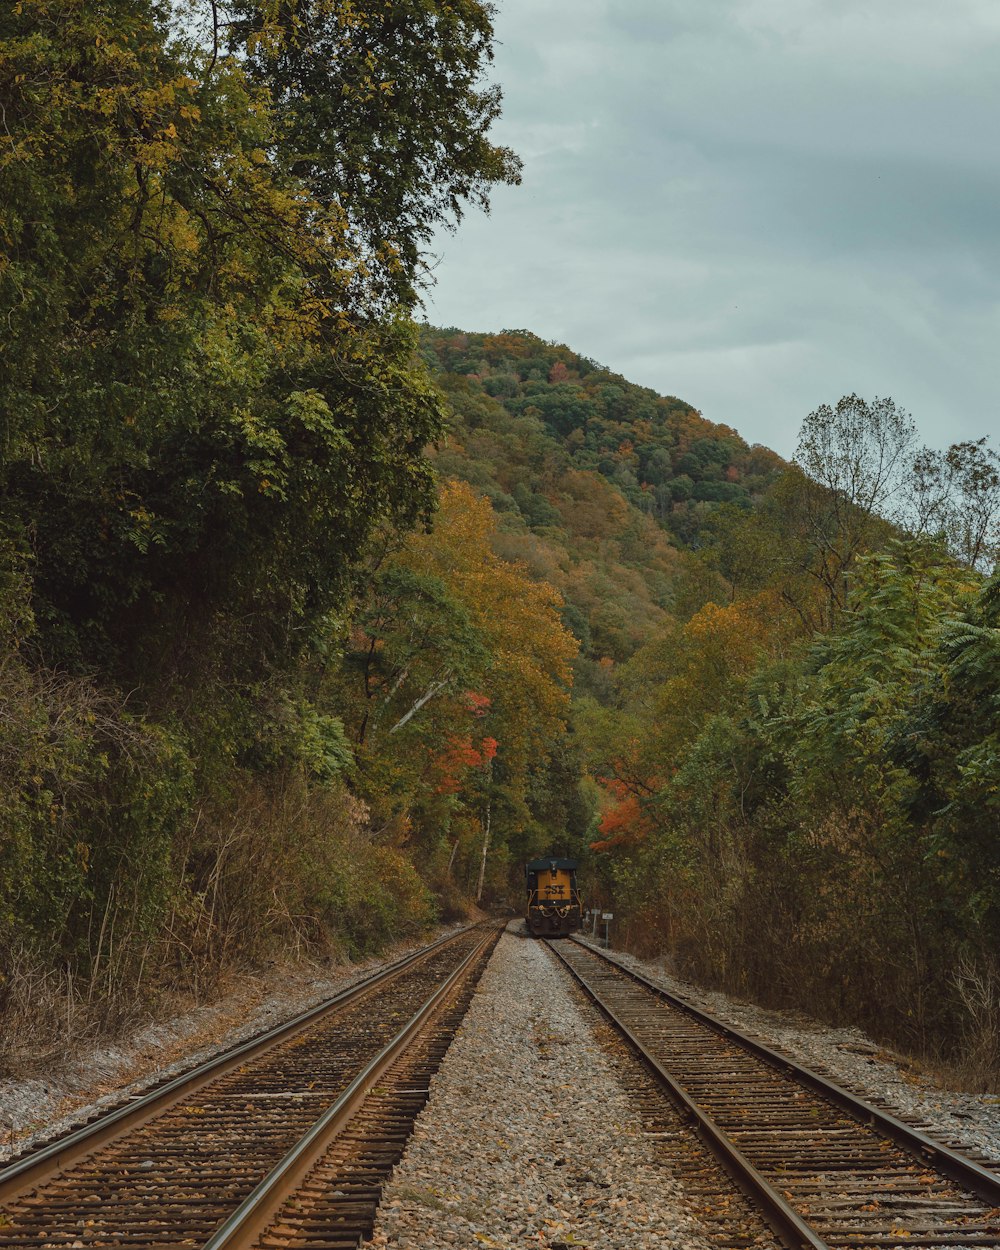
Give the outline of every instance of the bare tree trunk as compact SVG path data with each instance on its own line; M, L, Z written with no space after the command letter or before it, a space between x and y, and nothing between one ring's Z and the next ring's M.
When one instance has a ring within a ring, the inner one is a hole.
M450 672L441 680L433 684L389 730L390 734L394 733L405 725L426 703L447 686L450 679Z
M483 890L487 858L490 845L491 825L491 804L488 797L487 801L483 831L482 853L476 895L477 904L481 901Z
M451 877L453 867L460 841L460 839L456 838L449 858L448 869L447 867L448 876Z

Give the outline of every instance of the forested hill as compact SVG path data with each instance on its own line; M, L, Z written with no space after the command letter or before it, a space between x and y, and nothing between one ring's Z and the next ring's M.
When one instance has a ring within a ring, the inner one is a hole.
M636 385L562 346L546 342L525 330L489 335L424 327L421 338L424 357L448 402L451 418L447 436L434 456L440 473L464 480L490 500L501 521L497 546L506 557L524 562L565 596L564 618L580 641L584 661L625 661L666 619L687 618L709 598L728 595L727 583L705 551L719 539L720 504L749 513L759 504L784 467L778 455L761 446L749 447L734 429L707 421L687 403Z
M776 454L761 446L749 447L734 429L705 420L690 404L637 385L561 345L548 343L523 330L491 335L425 328L422 335L424 354L451 401L453 409L471 430L492 429L488 404L479 408L462 397L464 380L470 393L494 398L510 418L525 420L496 431L526 438L539 433L553 441L545 448L558 467L597 473L610 481L633 506L667 524L683 541L694 539L705 511L696 505L728 501L745 507L768 486L783 463ZM540 464L509 464L506 480L522 468L528 475L492 498L502 512L527 504L526 521L537 527L555 514L532 514L532 497L543 496L555 486ZM495 459L502 474L502 454Z

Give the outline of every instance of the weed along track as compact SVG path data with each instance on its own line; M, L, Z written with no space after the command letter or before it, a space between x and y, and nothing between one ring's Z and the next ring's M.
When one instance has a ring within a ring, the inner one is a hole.
M1000 1246L1000 1178L993 1172L695 1008L587 946L575 941L549 944L553 952L639 1056L657 1084L721 1162L741 1191L757 1202L782 1245L798 1247Z
M464 931L402 960L298 1019L224 1055L121 1110L10 1165L0 1173L0 1246L27 1250L51 1246L175 1247L307 1246L315 1250L355 1246L370 1227L382 1183L402 1151L413 1121L427 1098L429 1080L444 1054L501 931L491 924Z

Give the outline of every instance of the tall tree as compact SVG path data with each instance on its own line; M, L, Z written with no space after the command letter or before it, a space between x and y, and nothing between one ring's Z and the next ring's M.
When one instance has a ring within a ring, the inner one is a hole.
M824 404L807 416L800 432L795 462L804 476L790 479L791 497L802 531L807 574L819 584L825 596L827 624L845 606L851 573L858 556L884 534L885 523L899 516L902 489L910 466L908 454L915 440L915 428L909 415L889 398L876 398L869 402L854 393L839 400L834 408Z
M508 148L493 145L487 133L500 112L500 88L482 85L481 78L492 57L492 5L473 0L238 0L230 33L231 47L245 57L252 80L266 87L278 115L285 165L321 203L342 216L365 263L365 274L353 287L354 307L367 313L397 302L412 303L421 277L421 257L437 224L457 222L467 202L486 209L494 182L519 182L520 162Z
M499 557L492 548L498 525L490 503L462 484L445 482L432 529L412 534L376 577L356 615L342 674L334 682L333 700L349 704L365 796L379 809L412 820L422 842L434 845L449 827L464 827L467 842L477 844L476 868L469 885L475 887L486 842L497 852L513 839L531 841L524 833L534 820L534 784L561 748L569 708L570 666L578 645L560 618L561 599L551 586L533 579L526 568Z
M971 568L992 569L1000 553L1000 456L984 438L952 444L943 455L925 446L915 458L906 519L909 528L916 534L942 534L956 557Z
M489 56L489 22L476 5L453 22L449 5L422 26L414 12L322 4L261 14L245 61L174 33L155 3L62 6L53 0L27 0L0 13L0 87L6 130L0 149L0 308L9 332L0 341L0 413L5 425L0 479L6 535L32 561L40 642L53 659L80 665L131 666L127 680L143 677L150 657L181 672L212 652L249 675L293 654L313 621L339 599L375 524L409 525L430 510L433 475L422 451L442 428L442 406L415 358L412 327L397 315L359 318L356 311L385 311L410 281L418 247L447 205L484 198L490 179L510 174L513 159L480 150L497 101L472 89L473 69ZM354 146L341 189L350 212L317 172L327 156L304 161L300 124L340 100ZM378 180L362 172L384 148L399 158ZM301 77L283 61L280 87L265 71L292 54L306 58Z

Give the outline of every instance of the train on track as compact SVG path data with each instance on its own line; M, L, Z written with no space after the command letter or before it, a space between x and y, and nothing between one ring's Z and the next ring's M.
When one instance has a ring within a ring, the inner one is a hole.
M582 903L576 880L577 860L549 857L527 863L525 870L526 888L526 923L529 933L535 936L567 936L582 927Z

